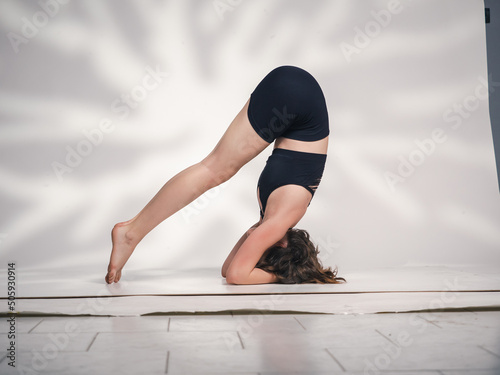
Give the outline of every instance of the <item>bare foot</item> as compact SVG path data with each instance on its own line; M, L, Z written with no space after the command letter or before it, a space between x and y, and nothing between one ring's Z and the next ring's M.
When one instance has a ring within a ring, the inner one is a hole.
M120 281L122 269L133 252L137 244L130 232L129 223L132 221L126 221L128 222L119 223L115 225L112 231L112 251L108 267L108 271L105 279L108 284Z

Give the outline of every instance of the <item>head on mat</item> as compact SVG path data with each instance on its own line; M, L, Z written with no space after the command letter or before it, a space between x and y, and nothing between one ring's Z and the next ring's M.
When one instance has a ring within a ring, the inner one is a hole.
M295 228L290 228L282 239L265 252L255 267L276 275L278 283L290 284L311 283L336 283L345 282L345 278L337 277L337 269L324 268L318 258L319 251L317 246L312 242L307 231Z

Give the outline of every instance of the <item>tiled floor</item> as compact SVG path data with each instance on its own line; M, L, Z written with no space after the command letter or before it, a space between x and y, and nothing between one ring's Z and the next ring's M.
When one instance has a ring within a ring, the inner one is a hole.
M16 368L9 367L5 351L9 346L7 335L10 326L4 316L0 321L0 374L6 374L223 374L308 374L360 374L451 375L500 375L500 311L461 311L457 312L363 314L243 314L239 313L221 314L166 315L131 317L17 317L16 322Z

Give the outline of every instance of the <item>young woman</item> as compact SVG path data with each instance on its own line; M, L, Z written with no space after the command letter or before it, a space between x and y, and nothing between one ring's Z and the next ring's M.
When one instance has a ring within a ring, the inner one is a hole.
M153 228L208 190L226 181L236 174L239 169L274 141L274 149L258 181L257 194L260 207L260 220L243 235L228 256L222 268L222 275L229 284L294 283L314 282L319 283L336 283L343 279L336 276L336 270L323 269L317 257L318 251L311 242L307 232L293 228L304 215L321 180L326 160L329 130L327 107L321 88L313 76L303 69L292 66L281 66L271 71L258 85L213 150L205 159L181 172L168 181L138 215L128 221L116 224L111 232L113 245L108 271L105 279L107 283L119 282L122 269L137 245Z

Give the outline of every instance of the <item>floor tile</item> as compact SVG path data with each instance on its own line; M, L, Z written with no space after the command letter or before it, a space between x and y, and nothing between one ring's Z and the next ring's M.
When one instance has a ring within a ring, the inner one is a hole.
M0 363L0 374L5 375L24 373L29 374L76 375L85 374L114 374L133 375L140 374L157 375L165 373L167 358L167 352L163 351L121 351L94 353L86 352L60 352L56 357L44 355L35 356L31 353L22 353L18 355L16 362L16 369L6 365L5 363Z
M409 314L403 313L393 313L389 314L303 314L294 316L309 331L329 329L335 330L341 327L350 328L354 327L357 328L362 327L375 328L389 325L393 326L406 325L410 318Z
M42 317L15 317L15 331L18 333L26 333L33 329L34 327L42 321ZM0 334L9 332L10 328L9 317L0 317Z
M393 344L389 343L381 347L359 347L356 351L351 348L328 348L331 352L346 369L352 371L368 371L366 372L381 370L429 370L476 369L495 369L498 365L498 358L475 346L459 343L455 345L441 345L438 343L431 345L420 346L414 345L397 347Z
M499 343L500 333L500 328L493 328L469 325L459 325L441 324L437 326L434 322L430 323L424 320L420 320L413 325L410 324L405 327L401 326L396 328L390 327L381 327L377 330L386 337L397 342L398 335L407 334L409 338L405 341L410 341L416 345L431 345L436 342L446 345L456 344L458 342L463 342L472 345L495 345Z
M57 332L64 332L71 326L76 325L75 330L79 332L126 332L167 331L168 328L169 316L123 317L104 317L90 316L88 317L49 317L45 318L33 329L32 333Z
M500 311L490 311L476 312L472 311L470 312L455 312L429 313L419 313L419 315L428 321L433 323L441 327L458 327L469 326L483 328L493 328L500 329Z
M479 345L480 348L486 351L499 358L500 360L500 344L498 344L494 346L490 345Z
M319 370L324 371L331 371L342 370L339 366L325 350L318 350L306 348L294 351L286 350L269 351L264 349L262 350L247 350L235 351L232 353L223 353L211 349L174 352L170 353L168 373L205 374L208 370L216 373L222 373L252 372L275 371L290 374L296 371L310 372Z
M256 313L254 314L246 314L231 316L223 316L217 315L211 316L198 316L172 317L169 326L169 331L208 331L223 330L254 331L252 332L261 331L268 332L273 331L277 331L281 332L286 331L300 333L305 332L302 326L291 314L266 314Z
M235 320L232 315L206 315L174 316L170 318L170 322L168 328L168 332L185 331L236 331L238 320Z
M33 350L43 352L77 351L86 351L94 339L97 333L73 333L57 333L24 333L16 335L15 348L17 352L29 352ZM7 348L8 339L6 335L0 335L0 348Z
M236 351L242 349L238 335L235 331L218 331L214 332L202 331L188 331L186 332L168 332L124 333L100 333L94 342L89 351L94 352L128 350L136 349L145 350L159 350L182 351L188 351L198 349L217 349L223 352Z
M322 349L327 347L356 348L364 346L370 347L374 346L378 347L386 343L386 340L373 330L368 330L363 331L352 329L342 329L342 330L318 332L303 334L299 335L291 333L263 333L259 334L245 333L240 334L245 348L261 347L262 346L272 350L275 346L280 346L288 348L302 348L307 347L311 348Z
M246 336L263 333L268 334L295 334L299 335L304 333L305 329L300 322L291 315L284 315L250 314L252 315L240 316L235 316L234 319L237 322L236 327L240 334Z

